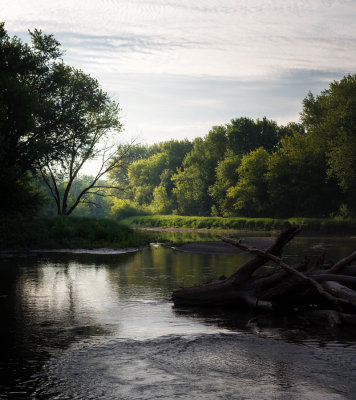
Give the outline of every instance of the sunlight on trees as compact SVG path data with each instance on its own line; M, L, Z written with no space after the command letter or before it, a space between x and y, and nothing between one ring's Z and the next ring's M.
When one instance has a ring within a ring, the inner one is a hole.
M265 117L255 120L243 117L233 119L225 125L213 126L204 138L189 140L171 140L147 146L136 144L110 145L110 138L118 136L122 128L119 116L119 104L108 96L93 77L62 62L60 45L54 37L37 30L30 32L31 44L26 44L16 37L10 38L2 22L0 26L0 190L0 215L11 216L33 214L42 201L41 214L108 216L118 219L131 215L164 214L269 217L350 217L356 214L356 75L348 75L338 82L334 81L318 95L308 94L304 100L300 123L291 122L283 127ZM95 176L82 175L84 163L94 159L102 161ZM45 199L44 187L52 198L52 203Z

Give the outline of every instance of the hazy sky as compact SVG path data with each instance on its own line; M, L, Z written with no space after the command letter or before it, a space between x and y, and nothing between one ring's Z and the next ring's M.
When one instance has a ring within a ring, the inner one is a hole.
M120 102L125 130L123 138L137 138L140 143L151 143L172 138L181 139L186 137L190 139L207 134L211 126L227 123L233 118L244 116L259 118L266 116L281 123L298 121L303 99L310 89L315 95L328 86L331 81L356 72L356 0L243 0L64 0L60 1L42 0L0 0L0 15L10 35L16 35L28 41L27 29L38 28L55 35L66 51L65 60L68 64L78 67L97 78L105 90Z

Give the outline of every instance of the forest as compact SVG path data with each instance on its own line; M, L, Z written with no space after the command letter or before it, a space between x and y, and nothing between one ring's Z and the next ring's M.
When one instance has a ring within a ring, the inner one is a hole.
M98 81L82 71L65 64L59 42L51 35L46 35L37 30L30 32L31 45L15 37L9 37L3 22L0 29L0 214L3 219L24 216L68 216L107 217L119 220L128 216L158 214L162 215L283 218L294 217L337 218L345 219L355 217L356 209L356 74L343 77L340 81L334 81L318 95L307 93L301 105L300 121L281 125L265 117L255 120L247 117L239 116L211 129L205 136L191 140L170 140L150 145L135 143L118 144L122 127L120 120L120 106L101 87ZM99 161L97 172L91 176L82 174L84 164L92 160Z

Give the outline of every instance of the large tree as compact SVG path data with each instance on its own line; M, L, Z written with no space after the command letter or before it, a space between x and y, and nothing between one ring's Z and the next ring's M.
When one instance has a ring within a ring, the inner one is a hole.
M271 211L271 205L268 198L268 185L266 175L270 155L267 150L261 147L243 156L243 157L239 166L236 170L239 178L237 183L235 186L231 186L227 191L227 196L234 201L234 207L238 215L242 216L255 217L270 215Z
M316 96L310 93L304 100L301 118L309 133L317 138L319 145L325 152L327 160L327 172L329 176L336 179L340 187L344 192L349 207L355 212L356 210L356 148L356 74L346 76L339 81L335 81L331 83L328 89L322 91L320 95Z
M317 139L312 135L296 132L291 136L287 136L282 139L280 148L270 156L268 164L268 171L266 175L268 183L268 196L273 207L271 216L278 217L328 217L337 210L340 199L340 193L334 179L327 179L325 154Z
M105 185L99 182L104 175L115 168L122 167L126 161L125 157L130 148L124 148L120 154L114 154L113 147L106 142L112 134L120 133L121 125L118 116L119 107L117 103L109 98L108 94L101 89L98 81L81 71L63 64L58 64L53 72L53 80L52 95L55 104L57 116L56 122L51 128L61 136L60 148L54 159L49 155L39 159L39 167L43 178L50 192L56 203L58 215L70 215L80 202L89 202L88 195L102 196L106 194L105 189L114 189L118 186ZM75 197L71 191L75 180L78 176L86 162L99 158L99 167L91 182L79 193ZM64 191L62 194L59 188L64 185Z
M4 23L0 23L0 188L1 215L12 215L33 209L39 194L31 183L31 176L36 172L37 160L56 148L56 137L48 135L44 121L52 122L50 100L48 93L49 83L53 65L60 56L59 44L52 35L44 35L36 29L31 35L31 44L26 44L16 37L10 38L5 29Z
M104 186L97 183L104 175L115 167L123 165L127 150L113 156L110 146L104 144L110 133L118 133L122 127L118 117L119 106L100 87L99 83L90 76L81 71L64 64L61 58L60 44L50 35L45 35L40 31L30 32L31 44L26 44L16 37L10 38L4 29L4 24L0 24L0 164L1 168L0 177L2 206L8 208L5 213L10 214L31 207L37 194L30 185L30 177L40 172L56 203L58 215L69 215L81 201L89 201L87 196L95 194L102 197ZM101 162L92 182L75 197L71 191L74 182L86 162L99 157ZM59 189L64 186L64 191Z
M215 180L215 169L219 160L222 158L226 150L226 129L222 126L214 126L204 139L198 138L194 140L192 149L185 157L183 161L182 166L172 177L174 186L173 192L177 198L178 209L179 213L186 215L209 215L214 204L213 199L209 195L208 190Z
M216 179L213 185L209 187L209 193L216 203L217 205L213 210L212 214L217 215L221 215L225 217L236 216L236 211L234 208L234 200L230 197L227 196L228 189L237 183L238 179L237 169L241 162L241 156L235 154L230 150L228 150L225 155L224 159L218 162L216 169Z

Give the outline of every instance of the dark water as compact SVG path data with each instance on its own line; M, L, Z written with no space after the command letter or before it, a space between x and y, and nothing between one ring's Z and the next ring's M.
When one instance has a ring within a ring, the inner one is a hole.
M74 254L49 254L38 257L0 260L0 336L1 344L0 367L0 399L352 399L356 398L356 332L347 330L331 331L307 331L281 325L278 321L261 328L246 325L251 316L231 311L174 309L169 301L172 290L178 287L200 283L224 274L229 275L250 256L246 255L220 256L184 253L158 246L154 246L140 252L116 255ZM356 239L299 239L285 250L290 261L307 253L316 256L326 249L331 259L338 259L356 249Z

